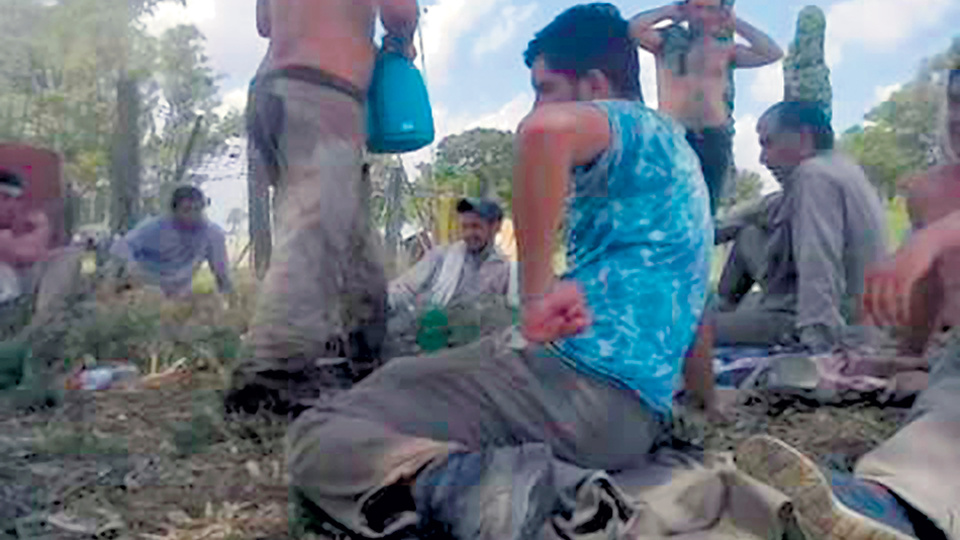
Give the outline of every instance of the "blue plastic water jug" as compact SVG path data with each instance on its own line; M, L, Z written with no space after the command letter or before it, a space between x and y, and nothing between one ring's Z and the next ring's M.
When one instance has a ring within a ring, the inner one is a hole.
M418 150L432 143L435 135L431 105L423 78L412 62L400 54L391 52L380 52L376 62L368 98L368 150L374 153L403 153Z

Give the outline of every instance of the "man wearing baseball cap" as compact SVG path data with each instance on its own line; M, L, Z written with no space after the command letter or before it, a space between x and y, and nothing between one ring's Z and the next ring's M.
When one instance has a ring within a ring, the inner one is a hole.
M507 301L511 280L511 265L494 243L503 221L503 210L497 202L487 199L470 197L459 200L456 208L459 219L461 241L432 250L416 265L390 284L387 350L390 356L407 355L418 352L409 339L416 332L420 351L428 351L472 340L477 332L456 332L460 330L479 328L482 335L489 328L494 329L508 327L511 321Z

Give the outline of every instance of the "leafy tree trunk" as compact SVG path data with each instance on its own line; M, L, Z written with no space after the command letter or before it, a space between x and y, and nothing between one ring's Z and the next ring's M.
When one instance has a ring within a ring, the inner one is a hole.
M140 131L139 127L140 107L139 84L126 71L122 71L117 84L117 116L113 144L111 190L112 194L111 211L111 231L116 234L123 234L135 226L139 216L140 190Z

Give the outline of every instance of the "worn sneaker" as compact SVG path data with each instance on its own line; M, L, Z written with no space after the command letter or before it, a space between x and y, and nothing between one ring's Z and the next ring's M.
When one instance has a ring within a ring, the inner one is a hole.
M738 469L758 480L779 490L791 499L797 512L799 525L810 538L845 540L915 540L913 527L905 510L891 493L881 486L849 478L839 477L833 486L812 460L780 440L767 436L755 436L742 443L735 452L735 461Z

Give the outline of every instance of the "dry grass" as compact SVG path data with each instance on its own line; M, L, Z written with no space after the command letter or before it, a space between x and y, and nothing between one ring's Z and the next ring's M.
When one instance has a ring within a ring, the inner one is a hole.
M147 291L106 298L82 320L74 320L66 334L73 354L109 354L106 342L119 336L130 359L147 371L157 370L188 357L191 376L175 378L146 391L68 392L61 407L24 414L0 408L0 517L0 536L45 526L55 538L89 538L94 534L155 540L289 539L287 479L284 458L284 424L261 419L229 422L221 415L220 400L224 371L230 360L213 329L225 332L227 342L243 334L254 300L254 280L238 277L239 303L229 310L212 295L201 295L189 303L174 303ZM701 443L712 449L730 449L753 433L769 433L824 461L844 466L894 432L902 411L856 406L844 408L810 408L798 404L756 403L737 409L732 422L723 426L695 426Z
M66 515L101 528L114 527L122 538L177 540L289 539L287 479L283 444L284 424L263 419L229 423L221 416L219 400L220 377L200 374L169 386L143 391L69 392L63 407L22 416L0 410L0 453L11 457L0 464L0 477L24 489L0 490L0 533L18 518ZM846 408L807 408L796 404L776 409L768 405L756 404L740 408L730 425L705 429L704 443L711 449L729 449L753 433L770 433L827 462L846 465L892 433L901 412L861 406Z

